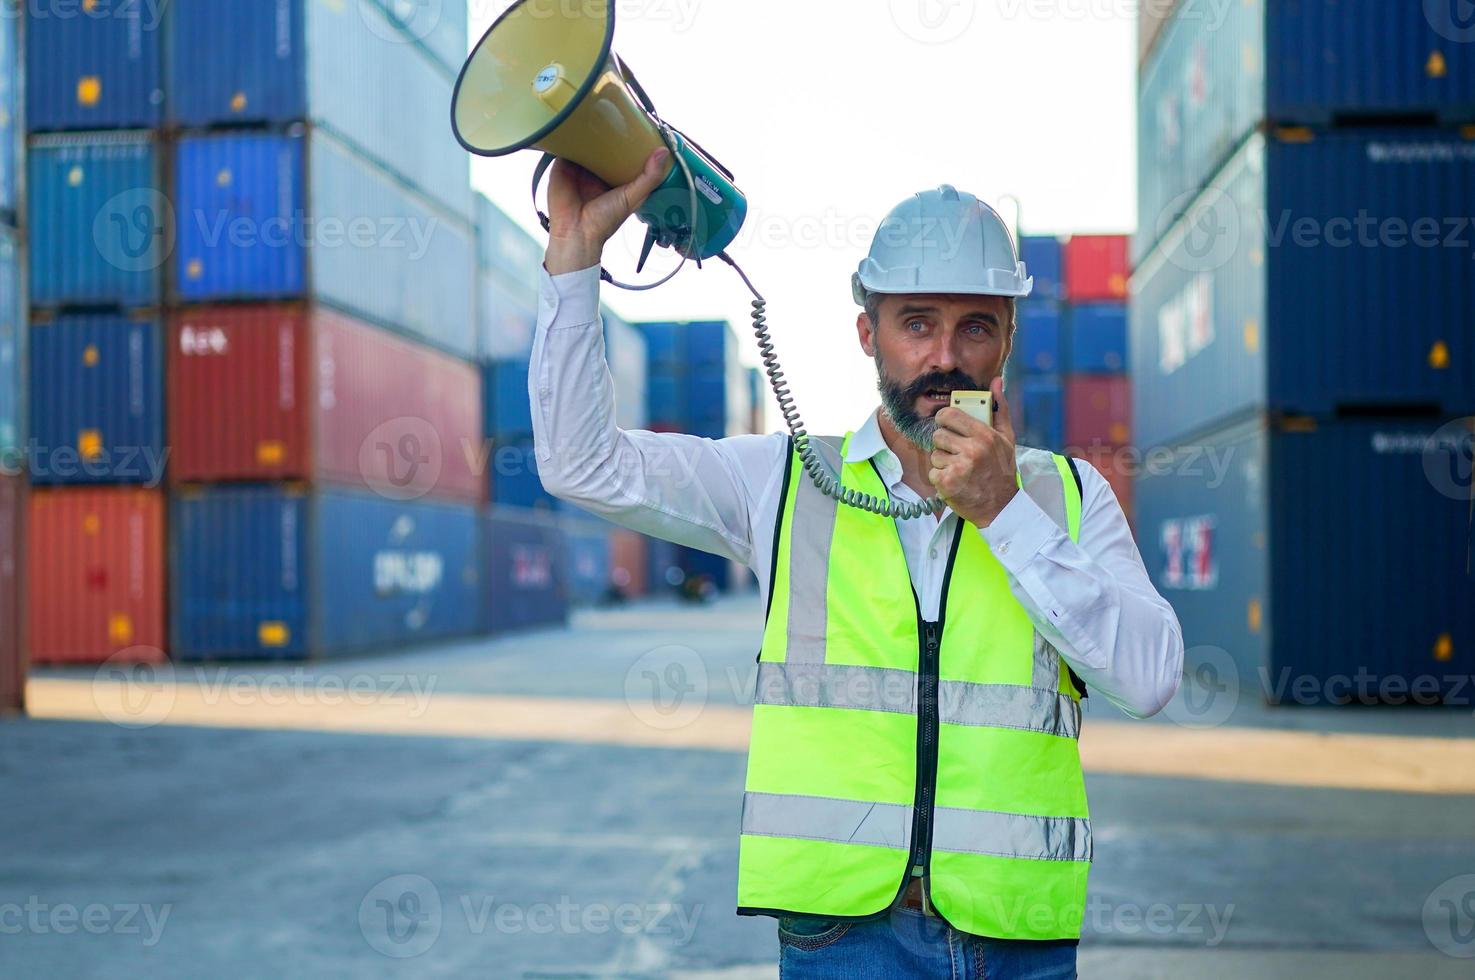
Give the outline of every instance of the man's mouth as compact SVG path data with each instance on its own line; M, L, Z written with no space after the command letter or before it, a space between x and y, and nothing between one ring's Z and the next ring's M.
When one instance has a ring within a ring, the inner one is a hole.
M925 390L919 397L919 401L928 408L936 409L950 405L952 392L957 389L950 387L938 387Z

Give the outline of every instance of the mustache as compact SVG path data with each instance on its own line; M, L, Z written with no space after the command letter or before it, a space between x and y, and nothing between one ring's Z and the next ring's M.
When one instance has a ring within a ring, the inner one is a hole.
M907 385L902 391L902 397L910 403L930 390L938 389L947 390L982 390L986 387L960 370L954 370L950 372L931 372L920 376Z

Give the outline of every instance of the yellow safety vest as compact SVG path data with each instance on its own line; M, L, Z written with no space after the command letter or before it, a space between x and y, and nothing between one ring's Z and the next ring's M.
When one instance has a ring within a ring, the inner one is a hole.
M1004 939L1072 939L1080 935L1092 849L1085 787L1078 751L1081 691L1057 651L1039 634L1010 590L1005 571L976 527L957 520L937 623L923 621L894 520L839 504L817 490L791 455L776 532L768 612L759 663L743 810L739 868L739 912L858 919L884 914L898 897L914 867L925 867L935 910L961 932ZM1018 450L1019 485L1074 539L1079 538L1080 488L1066 458L1039 450ZM884 499L887 487L870 461L838 465L843 484ZM846 443L814 439L811 443L841 464Z

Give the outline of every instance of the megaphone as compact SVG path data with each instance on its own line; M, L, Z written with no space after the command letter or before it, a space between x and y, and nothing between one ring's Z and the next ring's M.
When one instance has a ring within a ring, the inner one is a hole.
M720 254L736 237L746 217L748 203L725 168L688 137L663 122L641 85L612 49L616 5L610 0L520 0L503 13L477 44L459 75L452 102L452 126L459 143L472 153L494 158L531 148L545 152L534 186L553 157L577 163L615 187L639 177L650 154L665 145L672 153L668 174L637 215L648 227L641 267L655 244L672 248L685 257L699 261Z

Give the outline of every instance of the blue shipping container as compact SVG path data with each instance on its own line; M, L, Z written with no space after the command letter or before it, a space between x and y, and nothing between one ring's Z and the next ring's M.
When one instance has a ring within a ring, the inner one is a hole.
M32 482L43 485L114 483L158 486L163 482L165 461L163 376L160 323L156 320L108 314L65 315L33 324L30 333L30 455Z
M13 217L19 205L18 178L21 155L19 151L21 135L18 131L20 119L19 93L21 80L17 30L18 18L6 17L0 27L0 214L4 214L14 224Z
M16 232L0 226L0 470L14 470L19 460L12 458L25 439L23 408L25 396L27 323L20 279L20 252Z
M606 359L610 374L615 402L616 425L628 430L645 428L648 419L646 394L648 385L647 347L645 339L641 332L606 308L602 312Z
M402 502L350 491L308 492L292 485L185 488L174 497L171 523L172 651L175 659L291 659L392 647L475 633L481 622L479 515L475 507L428 501Z
M1475 580L1466 564L1470 540L1469 487L1472 446L1471 419L1445 425L1397 419L1360 419L1274 429L1257 418L1213 432L1145 467L1136 484L1139 541L1148 570L1179 616L1190 660L1237 672L1242 686L1274 702L1315 703L1406 698L1418 677L1428 697L1462 683L1475 671ZM1357 474L1329 491L1328 476L1343 472Z
M482 194L474 194L474 217L478 246L478 268L499 272L509 283L518 284L530 297L535 296L545 249L542 243Z
M1012 360L1018 371L1035 374L1057 374L1064 368L1064 356L1061 304L1055 300L1029 298L1017 304L1015 344Z
M647 361L651 375L685 370L687 360L684 324L669 322L648 322L635 325L645 337L647 349Z
M1058 238L1051 236L1022 236L1020 240L1021 259L1026 265L1028 274L1034 279L1031 300L1060 299L1064 291L1063 248Z
M154 128L161 123L164 95L161 79L162 22L174 4L81 2L74 4L26 4L26 59L27 125L32 132L93 129Z
M147 134L123 133L40 137L31 142L28 165L30 229L30 293L33 306L85 305L151 306L160 303L162 270L175 234L168 202L160 192L159 165L156 144Z
M510 508L493 508L483 516L482 544L485 557L483 581L486 616L484 626L488 632L496 634L523 629L562 626L568 619L568 590L565 569L565 546L562 532L555 520L541 513Z
M1069 373L1119 374L1125 371L1127 363L1127 309L1125 303L1112 302L1074 304L1069 309L1069 337L1067 367Z
M568 593L571 604L578 606L596 605L607 599L611 589L612 552L609 526L579 518L565 519L562 530L565 547Z
M431 110L450 103L455 74L407 37L377 0L336 3L307 0L223 4L209 0L174 0L169 24L168 107L172 122L193 128L223 124L311 122L327 129L468 221L471 213L468 157L455 140L443 113Z
M405 188L322 130L314 130L310 136L261 133L229 133L182 138L177 150L177 206L180 222L176 260L176 292L184 302L206 302L230 299L262 300L312 297L370 321L426 341L458 356L471 357L476 347L474 248L469 227Z
M453 73L459 73L469 51L468 27L469 17L467 0L438 0L434 2L419 0L374 0L384 8L400 31L426 47L440 63Z
M520 359L526 361L530 354L537 320L536 287L512 288L498 274L484 270L479 272L478 305L477 316L479 336L478 354L481 358L493 360Z
M1016 414L1015 424L1018 445L1060 451L1064 444L1064 401L1063 386L1057 376L1025 376L1009 387L1006 396Z
M532 439L528 437L493 437L489 469L490 487L490 500L500 506L549 511L556 509L560 503L544 488L539 472L539 464Z
M1318 131L1308 142L1252 137L1134 276L1130 316L1135 432L1141 445L1169 442L1261 409L1312 415L1389 409L1454 413L1475 410L1475 289L1470 238L1461 215L1475 215L1475 142L1441 130Z
M524 360L486 362L482 365L483 377L483 395L486 411L483 430L489 438L526 438L532 435L532 420L528 384L529 362Z
M1470 43L1475 34L1457 2L1391 3L1386 0L1340 0L1336 3L1271 0L1264 3L1221 4L1210 15L1204 4L1180 3L1143 70L1139 100L1139 229L1133 256L1142 257L1186 208L1193 191L1204 184L1262 119L1275 124L1363 123L1396 117L1445 123L1475 120L1475 51Z

